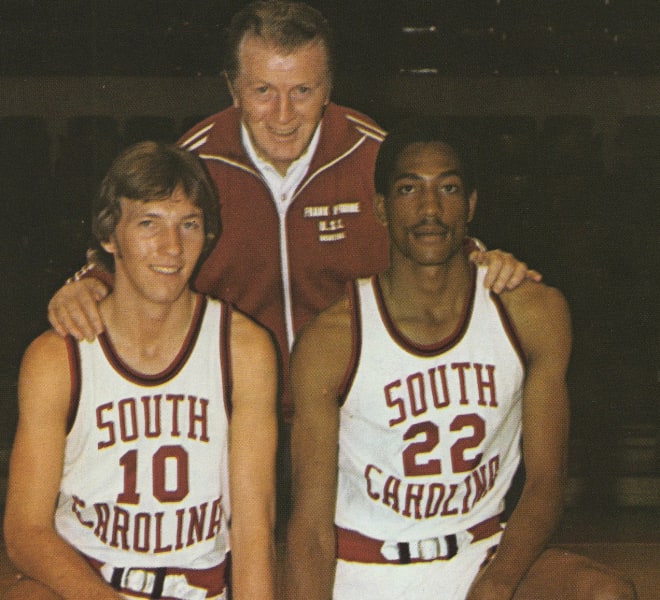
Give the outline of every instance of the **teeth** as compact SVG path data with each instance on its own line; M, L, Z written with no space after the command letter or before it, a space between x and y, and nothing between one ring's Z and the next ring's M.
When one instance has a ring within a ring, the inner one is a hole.
M293 130L283 131L272 130L272 131L275 135L284 137L292 135L295 131L295 129L291 129Z
M180 269L179 267L168 267L158 266L152 265L152 270L162 274L168 274L168 275L177 273Z

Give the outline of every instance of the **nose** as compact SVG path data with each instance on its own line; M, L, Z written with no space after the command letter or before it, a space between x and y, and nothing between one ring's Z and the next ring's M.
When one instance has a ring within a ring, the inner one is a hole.
M426 186L420 196L421 211L424 215L433 216L442 215L442 194L435 188L437 187L430 185L432 186Z
M282 94L277 97L275 109L277 120L279 123L286 124L291 120L293 112L293 105L290 98L287 94Z
M173 256L177 256L181 254L183 250L183 246L180 232L178 226L171 226L166 228L164 232L163 231L162 246L163 250L168 254Z

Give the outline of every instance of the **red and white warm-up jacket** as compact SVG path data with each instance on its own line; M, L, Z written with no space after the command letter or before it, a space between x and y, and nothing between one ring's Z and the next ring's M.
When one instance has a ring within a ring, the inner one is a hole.
M242 147L240 113L233 107L207 118L181 137L180 144L201 156L218 190L221 208L222 232L217 244L200 269L194 285L197 290L232 303L271 331L278 344L285 374L293 334L308 320L343 294L347 281L377 273L386 266L388 257L386 232L373 215L373 171L376 154L385 133L369 118L355 111L331 103L326 108L322 121L320 139L307 173L297 189L285 215L280 218L273 198L264 180Z

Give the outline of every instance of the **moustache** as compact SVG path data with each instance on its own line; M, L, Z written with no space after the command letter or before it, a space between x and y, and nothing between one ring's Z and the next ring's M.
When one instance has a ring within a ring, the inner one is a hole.
M410 229L414 232L428 232L428 230L432 230L432 232L440 234L447 234L451 229L438 218L434 217L425 217L413 225Z

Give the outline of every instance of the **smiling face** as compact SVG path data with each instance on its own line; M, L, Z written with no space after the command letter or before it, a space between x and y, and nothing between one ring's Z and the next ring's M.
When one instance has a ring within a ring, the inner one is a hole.
M434 266L446 264L453 257L462 252L462 245L467 232L467 225L472 219L476 203L476 190L467 197L462 178L460 161L449 146L440 142L412 143L403 149L395 162L390 178L386 195L377 195L375 204L376 214L380 221L388 227L390 239L390 254L393 261L402 259L419 266Z
M101 243L104 249L114 256L115 270L115 289L129 292L151 303L166 304L175 302L188 287L189 280L201 254L205 239L203 211L186 196L181 187L177 187L167 199L143 202L121 198L121 216L109 240Z
M274 166L281 174L285 174L289 165L305 151L323 114L324 107L328 104L331 84L327 52L322 41L311 41L289 52L274 46L262 38L252 34L246 34L240 44L238 53L239 65L237 76L230 84L234 106L241 110L242 121L259 156Z

